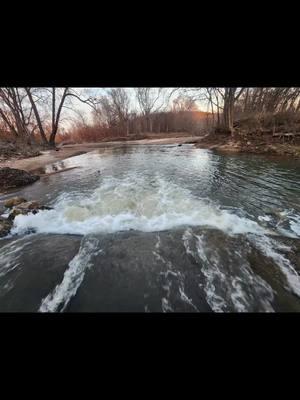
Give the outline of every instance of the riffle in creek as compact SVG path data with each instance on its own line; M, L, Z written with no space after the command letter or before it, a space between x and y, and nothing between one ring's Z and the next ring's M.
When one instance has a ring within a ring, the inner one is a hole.
M46 167L47 172L64 168L69 171L48 176L27 187L0 197L0 206L10 197L18 195L30 200L34 199L54 209L40 211L36 214L16 215L11 233L0 240L0 311L68 312L255 312L300 311L300 212L299 163L245 155L219 155L187 145L128 146L124 145L117 148L100 149Z

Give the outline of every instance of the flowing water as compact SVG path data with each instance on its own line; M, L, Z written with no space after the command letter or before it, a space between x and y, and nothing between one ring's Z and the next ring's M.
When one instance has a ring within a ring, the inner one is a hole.
M47 166L44 172L51 172L66 168L76 168L57 174L46 176L36 183L21 190L1 197L0 202L13 195L20 195L30 200L34 199L54 208L34 214L17 216L10 236L0 240L0 311L38 311L42 312L83 311L201 312L205 311L228 312L253 312L300 311L300 162L295 160L279 160L250 155L218 155L208 150L197 149L192 145L123 146L101 149Z

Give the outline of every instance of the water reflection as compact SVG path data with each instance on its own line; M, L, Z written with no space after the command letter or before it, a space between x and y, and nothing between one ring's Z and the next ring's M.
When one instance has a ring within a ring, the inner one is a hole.
M8 281L3 281L0 292L8 297L0 302L0 308L16 310L16 303L22 310L31 293L37 303L27 304L28 310L38 310L43 299L50 299L52 304L73 294L73 286L81 282L78 276L89 262L92 249L88 240L100 231L99 244L92 255L98 258L87 271L70 306L71 310L108 311L110 307L118 311L140 310L160 311L162 302L163 311L209 310L236 311L299 311L300 281L296 270L299 262L300 212L300 161L281 161L258 156L220 155L188 145L178 146L171 145L135 146L123 146L103 148L49 165L41 171L47 174L37 182L14 193L29 199L35 199L55 209L20 218L15 227L21 235L23 228L34 228L43 235L25 236L25 240L34 241L27 248L31 253L20 247L17 253L18 269L12 270L22 278L13 289ZM55 281L59 290L54 290L53 276L47 278L47 271L52 273L57 266L67 267L66 275L60 274ZM7 248L2 249L2 264L14 265L14 260L7 262ZM81 251L78 251L78 236L72 239L72 234L83 235ZM144 305L145 294L152 291L152 304L149 297Z
M300 193L299 183L300 177L299 161L294 160L290 162L286 160L280 161L259 156L237 155L219 155L207 150L196 149L191 145L153 145L149 146L137 145L121 145L117 147L100 148L89 153L73 157L47 166L38 173L50 174L34 184L15 192L25 197L37 199L43 202L53 203L62 193L68 193L72 196L76 196L80 193L91 193L102 185L104 179L110 176L120 179L133 177L139 177L144 180L144 184L155 187L155 183L158 176L183 188L191 191L193 195L199 198L207 198L225 208L234 208L250 214L255 218L271 209L283 210L288 209L293 209L300 213L299 197ZM74 167L81 167L71 170L67 170ZM62 173L54 173L67 169Z

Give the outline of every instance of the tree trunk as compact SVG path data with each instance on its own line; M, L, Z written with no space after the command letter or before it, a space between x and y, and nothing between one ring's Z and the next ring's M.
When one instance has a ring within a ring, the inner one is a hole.
M52 130L49 140L49 144L51 147L55 147L55 140L56 134L56 130L54 130L53 132Z
M43 143L48 145L47 137L46 137L40 118L36 105L31 94L30 89L26 88L25 89L28 96L34 112L39 129L40 133Z
M152 134L153 126L153 122L151 116L147 117L149 118L149 130Z
M55 129L55 114L56 110L55 109L55 97L56 93L55 92L55 88L52 88L52 133Z
M246 91L246 95L244 103L244 113L248 111L248 106L249 92L249 88L247 88Z
M219 103L218 96L216 96L217 106L217 125L219 129L220 126L220 112Z
M234 134L233 121L233 115L235 100L239 97L242 92L242 89L237 96L235 96L236 90L236 88L225 88L224 103L224 108L223 112L224 118L224 125L225 129L233 135Z
M18 137L19 136L17 131L14 127L10 122L3 111L0 108L0 114L2 117L2 118L6 124L9 128L12 133L16 136L17 139Z
M232 134L233 132L233 107L232 102L228 101L224 102L224 108L223 112L224 120L224 128L229 132Z
M52 110L54 115L52 115L52 122L53 120L52 130L49 141L49 145L52 147L55 147L55 140L58 129L58 126L62 109L63 106L66 98L68 94L68 88L65 88L60 103L58 107L57 113L55 116L55 88L53 88L53 101L52 106L53 104L53 110Z

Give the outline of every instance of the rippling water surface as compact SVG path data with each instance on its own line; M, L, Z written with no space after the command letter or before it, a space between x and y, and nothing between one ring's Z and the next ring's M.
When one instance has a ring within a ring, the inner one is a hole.
M43 211L35 215L17 216L11 236L0 241L0 310L17 311L215 311L300 311L299 247L300 231L300 163L295 160L281 160L249 155L218 155L206 150L196 149L192 145L174 146L138 146L101 149L48 166L46 172L72 167L78 168L46 177L16 193L30 199L36 199L54 208L49 211ZM36 293L28 300L28 290ZM11 194L2 197L2 201Z

